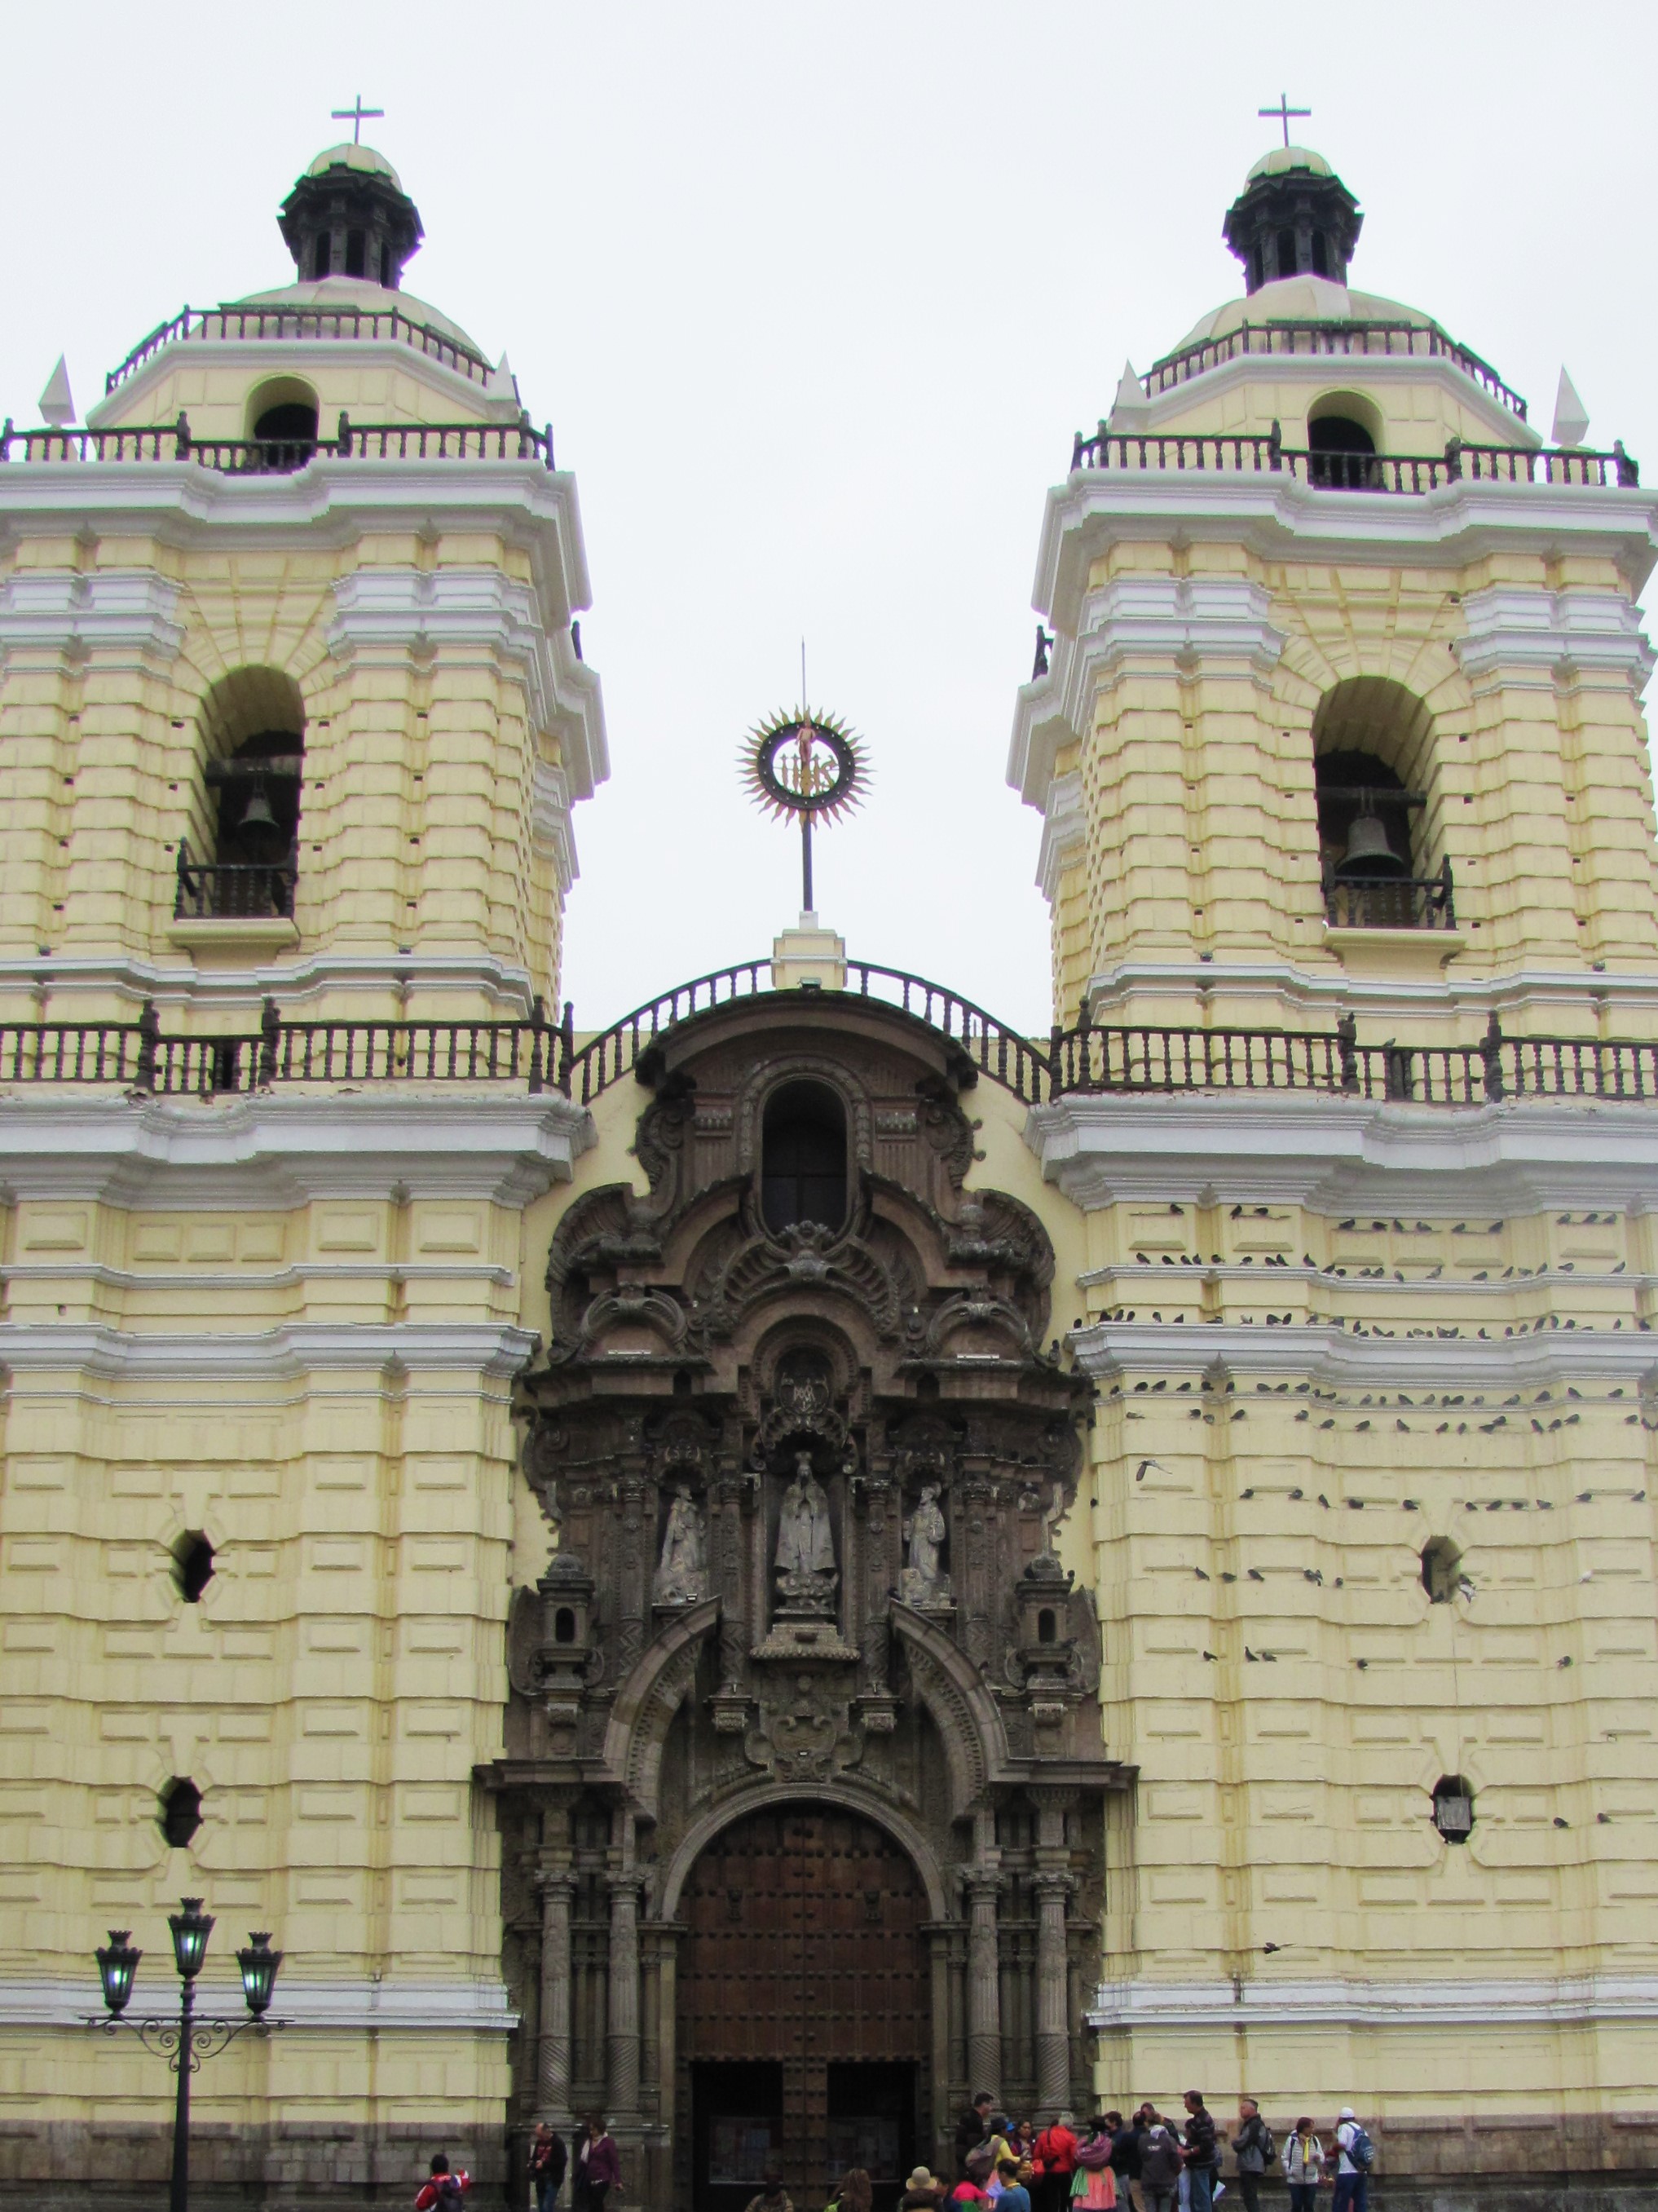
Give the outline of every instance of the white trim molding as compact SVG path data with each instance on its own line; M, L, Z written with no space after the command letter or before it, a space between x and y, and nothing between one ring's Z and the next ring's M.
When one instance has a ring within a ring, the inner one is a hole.
M528 969L483 951L448 954L356 950L311 954L254 965L162 965L132 953L60 954L0 959L0 989L28 989L56 1000L86 993L103 1000L112 994L131 1000L134 1019L144 1000L154 999L161 1010L207 1006L217 1013L246 1012L256 1027L265 998L275 998L284 1014L337 994L361 992L375 1000L372 1018L383 1019L386 993L407 996L428 989L452 994L474 991L506 1019L528 1018L535 989Z
M1594 674L1624 678L1638 699L1651 673L1655 657L1641 626L1640 611L1622 594L1574 589L1558 592L1494 585L1464 597L1461 609L1467 635L1452 642L1458 661L1478 690L1500 680L1503 688L1553 689L1556 682Z
M532 722L558 738L564 771L576 799L588 798L610 769L599 680L594 672L576 658L567 623L547 628L534 592L495 568L450 567L430 572L405 568L355 570L333 585L335 614L326 636L331 653L343 661L374 654L402 659L417 652L436 651L452 665L478 656L491 666L513 665L525 683Z
M1058 899L1062 872L1086 848L1086 824L1081 772L1075 772L1052 779L1048 785L1035 881L1051 908Z
M1108 1020L1110 1007L1139 994L1223 994L1230 1000L1252 998L1331 1019L1347 1011L1374 1019L1455 1018L1466 1012L1508 1014L1521 1009L1559 1007L1577 1017L1606 1006L1619 1019L1658 1015L1658 974L1614 970L1524 969L1500 975L1460 975L1453 967L1430 977L1374 980L1351 975L1337 963L1315 972L1289 960L1258 960L1220 956L1213 962L1123 960L1090 977L1088 999L1096 1021Z
M568 781L562 769L538 759L532 770L531 828L532 844L551 859L560 896L565 896L580 873L571 820L572 804Z
M1097 1322L1069 1332L1066 1340L1081 1370L1097 1381L1115 1381L1128 1374L1203 1376L1218 1361L1232 1376L1309 1381L1332 1389L1517 1388L1573 1381L1606 1381L1635 1390L1658 1376L1658 1338L1635 1329L1575 1328L1486 1339L1388 1333L1359 1334L1331 1320L1315 1319L1274 1327L1239 1322ZM1269 1291L1275 1272L1262 1276L1262 1291Z
M540 1341L536 1334L508 1323L291 1323L270 1330L126 1333L101 1324L0 1323L0 1368L8 1375L77 1373L104 1382L290 1382L320 1374L369 1372L393 1365L413 1374L459 1371L483 1379L511 1378L531 1358Z
M1658 1977L1594 1975L1573 1978L1497 1980L1449 1975L1432 1982L1410 1983L1325 1980L1172 1983L1139 1979L1102 1982L1084 2014L1085 2025L1095 2030L1173 2029L1227 2031L1238 2027L1487 2027L1497 2033L1521 2023L1567 2026L1658 2020Z
M411 1980L398 1977L334 1982L308 1982L290 1972L280 1977L269 2018L295 2029L350 2032L380 2029L457 2034L509 2033L519 2025L503 1984L493 1981ZM91 2019L100 2019L95 1983L58 1978L0 1977L0 2029L83 2028ZM197 1984L197 2020L246 2021L247 2016L240 1984L205 1982ZM135 2016L147 2010L141 1996L136 1993L131 2009Z
M399 1085L394 1091L259 1094L215 1103L34 1094L0 1098L0 1183L14 1198L83 1200L130 1208L168 1206L191 1210L292 1209L319 1199L471 1198L519 1208L574 1175L575 1159L596 1140L592 1115L556 1092L448 1095Z
M1658 557L1658 494L1650 489L1503 483L1467 478L1422 495L1380 495L1312 488L1285 472L1079 468L1048 492L1033 595L1035 610L1062 633L1079 634L1092 566L1121 543L1167 544L1172 537L1234 544L1264 560L1454 569L1499 552L1606 559L1619 568L1632 593L1640 591Z
M1377 1103L1326 1093L1232 1091L1170 1096L1072 1093L1029 1110L1024 1133L1045 1176L1086 1212L1127 1200L1196 1201L1205 1190L1224 1203L1278 1200L1326 1213L1479 1209L1519 1212L1555 1206L1646 1210L1658 1201L1658 1105L1529 1100L1466 1109Z
M14 574L0 589L0 666L18 655L54 656L60 663L73 663L97 654L100 672L125 668L147 669L172 664L182 647L185 632L177 617L181 587L153 569L110 569L86 573L61 568Z

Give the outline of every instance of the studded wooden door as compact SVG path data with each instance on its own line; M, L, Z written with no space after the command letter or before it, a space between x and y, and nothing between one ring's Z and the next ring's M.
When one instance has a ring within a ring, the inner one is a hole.
M851 1814L802 1805L752 1815L722 1832L698 1862L684 1890L680 1917L686 1929L677 1979L678 2138L687 2153L709 2140L708 2114L693 2110L698 2084L715 2084L741 2104L742 2063L753 2067L758 2103L761 2068L781 2064L780 2142L773 2148L797 2206L823 2202L835 2160L861 2144L868 2156L898 2160L913 2143L917 2100L924 2099L930 2036L926 1899L909 1859L878 1826ZM707 2212L731 2212L739 2184L682 2166L693 2203Z

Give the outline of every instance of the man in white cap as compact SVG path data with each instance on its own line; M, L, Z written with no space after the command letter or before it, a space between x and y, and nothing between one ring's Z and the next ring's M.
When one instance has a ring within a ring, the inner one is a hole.
M1335 2178L1332 2212L1366 2212L1368 2175L1374 2154L1370 2140L1351 2106L1342 2106L1333 2146L1335 2162Z

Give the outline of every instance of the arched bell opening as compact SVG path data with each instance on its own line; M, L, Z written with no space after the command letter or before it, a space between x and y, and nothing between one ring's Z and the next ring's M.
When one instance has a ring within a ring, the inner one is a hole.
M255 667L235 670L215 684L203 700L198 716L203 753L203 786L190 835L179 841L176 912L182 919L292 917L295 884L297 839L303 769L305 714L298 684L281 670Z
M1382 425L1379 409L1363 394L1345 390L1322 395L1309 408L1307 443L1310 457L1309 465L1309 482L1321 488L1366 490L1382 488L1382 478L1375 461L1382 447Z
M313 459L317 449L319 414L318 397L313 388L299 378L285 377L267 380L251 393L246 411L246 436L258 445L253 465L261 471L284 473L301 469Z
M1432 719L1424 702L1390 678L1353 678L1336 684L1321 701L1313 725L1314 763L1321 863L1327 918L1333 926L1352 927L1450 927L1453 921L1448 868L1434 872L1424 830L1432 767Z

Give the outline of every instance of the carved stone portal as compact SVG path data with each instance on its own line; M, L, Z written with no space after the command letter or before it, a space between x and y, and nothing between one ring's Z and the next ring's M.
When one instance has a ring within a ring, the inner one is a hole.
M715 2057L749 2048L697 1975L682 1984L680 1897L720 1836L855 1835L865 1841L811 1860L823 1942L869 1924L867 1898L835 1889L877 1831L914 1870L932 2000L896 2008L882 2063L914 2087L914 2154L944 2159L951 2116L982 2075L1019 2110L1082 2106L1090 2091L1078 1991L1098 1976L1105 1794L1126 1780L1101 1741L1094 1606L1052 1557L1051 1523L1073 1500L1088 1385L1044 1350L1054 1258L1040 1223L1014 1198L966 1185L974 1133L961 1102L974 1070L946 1040L878 1003L787 993L733 1005L676 1025L640 1066L651 1093L635 1136L649 1193L613 1184L578 1196L563 1214L549 1260L550 1349L518 1385L527 1475L560 1536L541 1588L519 1594L509 1627L507 1755L485 1774L501 1807L507 1978L519 2013L513 2118L521 2125L604 2104L649 2202L690 2202L693 2144L709 2136L685 2050ZM780 2154L793 2182L819 2186L833 2137L820 2059L791 2058ZM763 1945L730 1985L786 2013L805 1984L770 1986ZM783 1100L811 1094L810 1126L787 1133L790 1177L766 1168ZM799 2052L838 2049L834 1998ZM726 1851L720 1880L744 1924L742 1856Z

